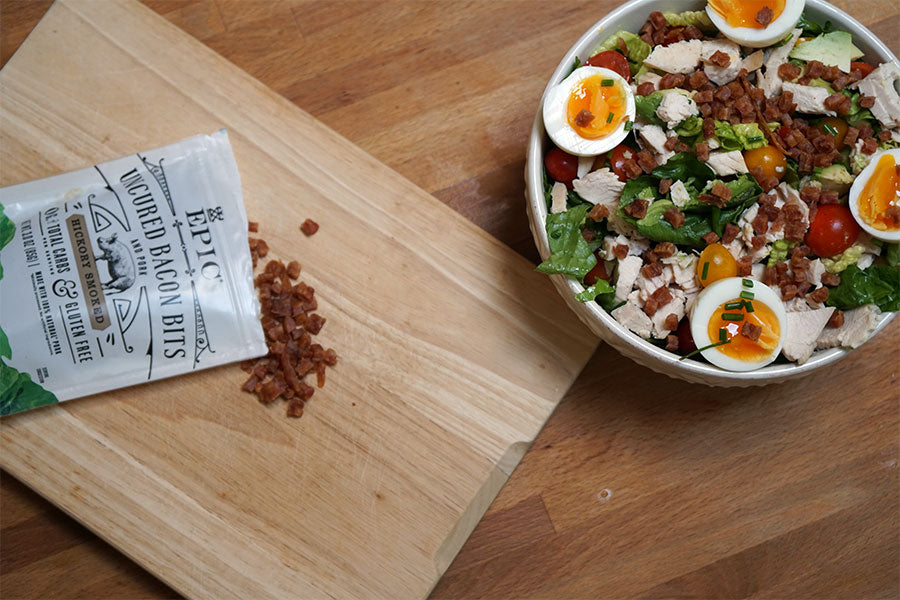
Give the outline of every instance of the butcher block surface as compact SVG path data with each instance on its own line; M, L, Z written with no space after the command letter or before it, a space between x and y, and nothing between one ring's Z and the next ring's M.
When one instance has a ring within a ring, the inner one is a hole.
M531 263L136 1L57 1L0 75L2 184L7 185L76 168L227 127L243 181L246 210L277 257L301 260L304 280L316 289L320 312L328 321L318 340L337 351L341 360L300 419L287 419L283 403L265 407L239 389L246 375L234 365L106 394L3 419L1 465L185 595L215 598L320 597L353 598L426 596L596 347ZM299 233L305 217L322 227L312 238Z
M622 357L604 345L598 349L433 592L433 598L897 598L900 594L900 389L896 357L900 322L897 318L885 331L830 369L791 384L744 390L709 389L668 379ZM566 50L592 23L621 3L616 0L424 2L417 0L328 1L144 0L146 5L523 255L537 259L523 208L524 150L543 86ZM0 488L0 596L15 598L167 598L177 594L10 476L4 475ZM892 0L836 0L832 3L855 17L900 55L900 4ZM0 5L0 64L14 51L51 5L37 0L4 0Z

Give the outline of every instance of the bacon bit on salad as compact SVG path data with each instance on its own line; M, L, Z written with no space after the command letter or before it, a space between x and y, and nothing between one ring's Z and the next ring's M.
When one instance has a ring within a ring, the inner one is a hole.
M731 199L732 195L731 189L726 186L725 184L718 180L712 187L710 191L713 195L718 197L727 203Z
M831 328L838 328L843 326L844 322L844 315L843 311L835 309L827 322L826 327Z
M699 194L698 199L700 202L711 205L720 207L724 207L727 203L725 200L718 196L711 194L707 194Z
M753 250L757 250L761 248L765 245L766 241L765 236L761 235L755 235L751 237L751 247Z
M666 338L666 343L665 350L672 352L677 352L679 349L679 339L677 335L673 334L669 334ZM674 330L676 328L669 328L670 330ZM677 321L676 326L677 328Z
M877 149L878 144L875 138L867 138L863 141L862 150L863 153L869 155L874 154Z
M782 63L777 70L779 77L786 81L793 81L799 77L802 72L802 68L796 65L789 63Z
M811 185L807 185L802 188L800 192L800 197L808 206L819 201L821 192L821 188L819 186Z
M719 236L714 232L711 231L700 238L705 241L707 245L715 243L719 241Z
M640 96L647 96L651 94L656 91L655 85L651 82L644 82L637 86L637 94Z
M839 195L837 191L833 190L829 190L820 192L819 202L822 204L835 204L839 203Z
M664 195L668 193L674 180L667 178L665 178L660 180L658 187L658 190L661 195Z
M760 326L745 320L741 327L740 334L752 341L757 342L762 332L762 327Z
M811 253L811 249L805 244L801 244L791 249L791 257L808 257Z
M673 136L668 138L664 144L664 148L669 151L674 151L680 140L679 140L677 136Z
M633 179L643 174L643 171L634 158L630 158L625 160L623 164L623 168L625 171L628 179Z
M691 74L687 78L687 83L690 88L694 90L698 90L704 85L709 82L708 76L706 74L704 70L698 70Z
M863 94L859 96L858 102L859 106L863 108L872 108L875 103L875 98L872 96L868 96Z
M797 285L789 283L781 286L782 299L785 301L788 301L796 297L798 293L798 289Z
M806 298L818 304L824 303L827 299L829 295L829 288L822 286L807 294Z
M587 214L587 218L588 218L596 222L598 222L610 216L610 212L609 208L605 205L598 204L593 206Z
M684 74L673 74L667 73L659 81L659 90L678 88L683 86L686 79Z
M843 94L836 92L826 98L823 103L826 109L833 111L840 115L845 115L849 113L851 108L851 99Z
M665 241L657 244L654 249L653 252L657 257L662 258L667 258L672 256L677 253L677 247L674 243Z
M643 266L640 271L641 275L647 279L651 279L663 273L661 265L657 262L651 262L648 264Z
M666 316L665 323L665 328L671 331L675 331L677 329L679 321L677 314L671 313Z
M753 259L751 255L746 255L737 261L738 267L737 275L741 277L746 277L752 274L752 269Z
M590 229L586 228L582 230L582 235L583 239L587 242L592 242L597 237L597 233Z
M647 150L641 150L635 154L635 159L643 171L648 174L657 167L657 162L652 153Z
M900 206L892 205L887 208L884 212L885 216L896 224L900 224Z
M616 42L619 50L627 59L629 56L629 52L627 44L622 37L617 37Z
M877 134L877 139L880 141L884 142L889 140L892 139L892 132L888 130L883 130Z
M677 208L673 207L668 209L664 212L663 217L674 229L678 229L683 226L686 219L685 215Z
M595 120L595 116L589 110L583 109L575 117L575 123L580 127L585 127Z
M620 260L626 258L628 255L629 248L628 245L622 244L618 244L612 247L612 251L614 255Z
M725 68L729 67L731 63L731 59L729 55L721 50L718 50L709 57L709 62L719 67Z
M714 100L714 92L711 90L704 90L697 92L694 96L694 100L696 104L700 105L712 103Z
M649 201L647 200L638 198L636 199L624 209L624 212L631 217L636 219L640 219L646 216L647 209L649 205Z
M721 242L726 245L727 245L734 241L739 233L741 229L736 225L730 222L725 225L722 236Z

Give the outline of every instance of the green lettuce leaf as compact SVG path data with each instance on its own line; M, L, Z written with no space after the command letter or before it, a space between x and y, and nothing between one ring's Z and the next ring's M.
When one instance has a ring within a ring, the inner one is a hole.
M597 260L588 244L582 235L582 228L590 205L580 205L558 214L551 214L547 216L546 226L551 254L549 258L536 267L538 271L547 274L565 274L580 280L596 265Z
M694 213L685 213L685 223L677 230L663 218L665 211L675 206L670 200L657 200L650 205L645 216L638 220L630 220L636 227L640 234L654 241L659 242L665 241L695 247L701 247L706 244L701 238L712 230L707 216Z
M699 160L694 153L686 152L682 152L674 155L663 165L658 166L650 173L655 177L660 179L667 178L674 180L688 181L688 179L693 178L695 182L701 186L714 177L714 172L707 164Z
M803 12L795 27L802 29L804 34L808 36L815 36L832 31L833 27L831 21L826 21L823 26L812 20Z
M657 116L656 112L662 100L664 95L662 91L657 91L645 96L635 96L635 104L636 112L645 122L662 126L666 124Z
M588 287L582 292L575 296L576 299L581 302L587 302L594 301L598 295L614 294L615 288L608 282L599 278L595 284Z
M31 380L28 374L19 372L14 368L7 365L0 359L0 416L4 416L57 402L56 396Z
M884 254L888 264L893 267L900 267L900 242L896 243L885 243L884 248Z
M839 309L846 310L873 303L877 305L884 311L895 311L900 310L900 268L884 265L873 265L863 271L854 264L845 268L841 274L841 283L831 290L826 303Z
M624 41L628 50L628 59L633 72L639 67L651 52L652 48L637 35L628 31L620 30L609 37L594 50L592 56L600 52L613 50L615 51L619 50L617 38L621 37Z
M718 31L705 11L685 11L680 13L675 13L667 12L663 14L670 26L694 26L706 33L710 33Z

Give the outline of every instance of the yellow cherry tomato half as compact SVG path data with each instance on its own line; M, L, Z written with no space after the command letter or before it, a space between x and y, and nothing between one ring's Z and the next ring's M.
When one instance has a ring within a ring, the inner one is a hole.
M697 277L700 282L701 286L705 287L718 280L737 276L738 267L737 262L727 248L721 244L714 243L707 246L700 255L697 267Z
M753 172L756 167L760 167L766 177L775 177L780 180L783 178L787 171L787 163L785 157L778 149L770 145L744 152L744 158L748 169Z

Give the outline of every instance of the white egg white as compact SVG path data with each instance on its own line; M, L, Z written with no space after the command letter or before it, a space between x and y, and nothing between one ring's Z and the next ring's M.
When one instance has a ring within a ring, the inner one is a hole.
M543 104L543 118L546 131L555 144L568 153L579 156L595 156L610 150L620 143L629 133L625 129L625 123L635 119L635 103L633 93L624 78L614 71L601 67L583 66L573 71L568 77L548 91ZM618 127L608 135L597 139L587 139L578 134L568 123L567 108L571 92L583 80L598 74L605 78L612 79L619 85L626 97L626 115Z
M858 204L859 196L873 173L878 162L883 155L888 154L893 156L896 164L900 165L900 149L890 149L875 154L866 167L856 178L849 191L849 206L853 216L862 229L874 237L886 241L893 242L900 241L900 230L896 231L883 231L875 228L870 225L860 217Z
M708 332L709 322L716 312L720 311L722 304L739 298L742 291L751 291L754 295L754 302L760 302L771 308L778 320L781 334L776 348L769 357L762 361L744 361L728 356L715 347L700 351L702 356L716 366L731 371L751 371L762 367L774 361L781 351L786 333L786 313L780 297L768 286L756 280L748 279L754 286L745 288L742 277L733 277L717 281L704 289L698 296L691 311L690 318L691 333L697 348L703 348L719 341L710 339Z
M756 48L767 47L785 38L794 27L801 15L805 5L805 0L786 0L784 9L779 17L764 28L760 29L747 27L731 27L726 20L710 6L706 6L706 11L713 23L723 35L742 46Z

